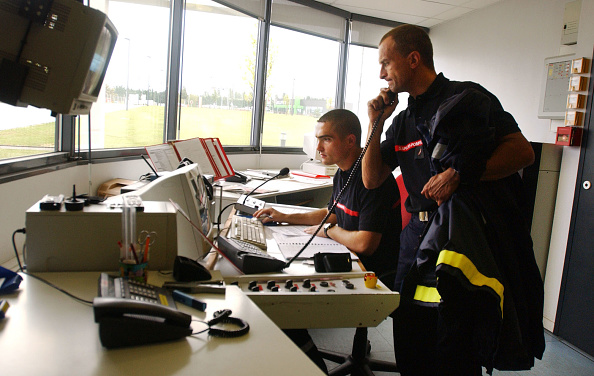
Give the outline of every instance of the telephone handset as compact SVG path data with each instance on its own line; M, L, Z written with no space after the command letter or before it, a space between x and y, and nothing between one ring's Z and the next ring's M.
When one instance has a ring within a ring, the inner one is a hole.
M392 105L397 98L397 94L390 90L387 91L388 96L390 99L390 105Z
M191 316L168 306L128 299L109 297L96 297L93 302L95 322L99 323L99 332L102 345L107 348L113 348L142 345L180 339L192 334L192 329L190 325L192 320Z

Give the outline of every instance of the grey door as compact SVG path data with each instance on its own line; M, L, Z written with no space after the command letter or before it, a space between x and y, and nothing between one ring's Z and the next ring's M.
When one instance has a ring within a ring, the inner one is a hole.
M589 354L594 356L594 208L594 137L589 130L594 129L593 102L593 77L590 77L586 118L584 122L584 134L582 144L570 230L561 289L555 329L555 334Z

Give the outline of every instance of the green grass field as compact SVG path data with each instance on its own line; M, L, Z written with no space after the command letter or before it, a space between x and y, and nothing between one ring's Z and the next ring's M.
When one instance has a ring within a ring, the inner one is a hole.
M195 137L219 137L223 145L249 145L251 129L251 111L184 107L181 110L180 140ZM162 143L164 112L164 106L141 106L129 110L115 111L106 114L104 136L104 148L140 147ZM54 123L45 123L37 125L0 131L0 159L52 152L54 147L55 127ZM263 146L280 146L281 132L286 134L286 146L301 147L303 143L303 134L313 131L317 119L311 116L265 113L263 140ZM83 129L80 136L85 141L88 136L87 130Z

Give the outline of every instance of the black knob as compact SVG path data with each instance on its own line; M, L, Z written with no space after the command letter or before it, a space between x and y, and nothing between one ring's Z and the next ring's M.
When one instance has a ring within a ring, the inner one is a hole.
M285 284L285 288L289 289L290 288L293 286L293 280L289 279L290 280L287 280Z
M311 286L309 289L310 292L315 292L316 291L316 287L315 286Z
M276 282L273 280L271 280L267 282L267 288L270 289L276 285Z
M260 291L260 287L256 285L257 286L252 287L250 290L253 292L258 292Z
M298 290L297 286L292 286L290 289L291 292L296 292Z
M275 285L276 286L273 286L270 290L273 292L277 292L279 291L279 287Z
M309 288L311 286L311 282L310 279L305 279L303 282L303 287L305 288Z
M252 290L254 286L257 286L257 281L250 281L248 285L248 289Z
M323 287L328 287L329 285L327 281L323 281L319 283L321 284L320 285Z
M350 283L346 283L345 286L347 289L354 289L354 284Z

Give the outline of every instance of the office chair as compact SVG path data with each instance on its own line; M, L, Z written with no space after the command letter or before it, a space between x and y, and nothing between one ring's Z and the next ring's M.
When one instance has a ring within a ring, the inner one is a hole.
M367 338L368 330L367 326L356 328L351 354L344 354L322 349L318 349L323 358L339 364L341 364L329 372L330 376L359 375L374 376L373 371L394 372L398 372L397 364L393 362L371 359L369 357L371 346L370 342ZM397 183L400 194L400 200L402 223L402 229L407 225L412 215L406 211L404 204L408 196L408 194L404 186L402 175L399 175L395 178ZM395 275L395 271L391 273Z

